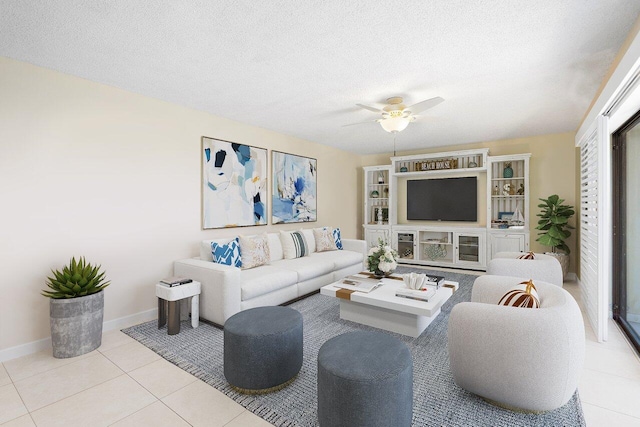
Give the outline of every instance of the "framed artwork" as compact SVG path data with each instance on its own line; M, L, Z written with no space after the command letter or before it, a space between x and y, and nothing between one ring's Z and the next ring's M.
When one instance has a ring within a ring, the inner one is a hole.
M276 151L272 151L272 224L304 222L317 222L317 159L305 157Z
M500 220L504 220L508 221L512 219L514 212L499 212L498 215L498 219Z
M267 225L267 149L210 138L202 136L202 229L208 229L263 225Z

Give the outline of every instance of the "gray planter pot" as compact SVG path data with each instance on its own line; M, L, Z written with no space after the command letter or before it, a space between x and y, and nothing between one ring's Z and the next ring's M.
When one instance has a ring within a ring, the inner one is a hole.
M54 358L66 358L75 357L93 351L101 345L104 305L104 291L100 292L91 295L77 298L65 299L50 299L50 319L53 354Z
M566 278L569 271L570 262L570 258L569 255L563 253L545 252L545 255L549 255L555 257L560 263L562 270L563 274L563 278Z

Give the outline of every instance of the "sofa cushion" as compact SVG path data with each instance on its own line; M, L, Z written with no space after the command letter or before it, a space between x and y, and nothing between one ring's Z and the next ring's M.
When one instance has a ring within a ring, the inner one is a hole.
M316 246L316 252L330 251L337 250L336 244L333 235L333 230L325 227L326 228L316 228L312 230L314 235Z
M309 255L307 244L303 234L299 231L290 232L280 231L280 240L282 244L284 255L284 259L292 259L302 257Z
M298 279L296 272L269 265L264 265L257 268L247 270L243 270L241 274L241 300L244 301L290 286L297 283ZM275 264L277 265L286 261L279 261Z
M283 259L283 248L280 240L279 233L268 233L267 236L269 245L270 259L271 262Z
M213 259L213 262L220 264L228 265L236 267L241 267L242 263L241 262L240 250L238 238L235 238L228 243L224 244L215 241L211 243L211 251Z
M362 263L364 258L363 254L358 252L346 250L342 250L340 251L332 251L320 252L312 254L311 259L319 261L327 261L334 264L334 270L336 270Z
M309 249L309 253L313 253L316 252L316 244L314 236L313 229L302 229L304 230L300 230L303 234L307 243L308 249Z
M241 268L244 270L253 268L270 263L270 253L267 233L259 235L251 236L239 236L240 249L242 260L242 264Z
M274 266L280 268L296 272L298 278L298 282L300 282L318 277L331 272L334 270L334 262L330 259L325 259L317 257L314 253L312 256L292 259L285 259L274 264Z

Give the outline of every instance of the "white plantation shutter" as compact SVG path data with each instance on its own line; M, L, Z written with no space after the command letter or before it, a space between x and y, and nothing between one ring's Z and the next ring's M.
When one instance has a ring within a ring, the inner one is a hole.
M583 299L588 317L600 342L607 339L607 327L609 296L609 269L611 254L610 200L611 198L609 172L610 159L609 138L607 130L607 118L601 115L580 142L580 204L579 208L580 248L580 277Z

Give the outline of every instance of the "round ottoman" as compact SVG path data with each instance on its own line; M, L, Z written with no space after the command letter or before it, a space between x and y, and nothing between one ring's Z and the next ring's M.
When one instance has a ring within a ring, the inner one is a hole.
M407 346L397 339L384 333L358 331L337 336L325 342L319 350L317 387L318 401L318 419L321 426L368 426L393 427L410 426L412 421L413 393L413 375L411 354Z
M303 354L303 319L300 313L291 308L277 306L275 307L261 307L239 312L228 319L224 326L224 375L233 388L241 392L254 394L271 392L284 387L292 382L302 366Z

